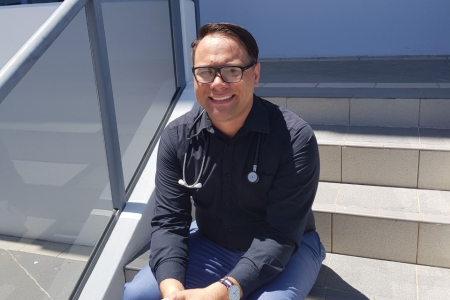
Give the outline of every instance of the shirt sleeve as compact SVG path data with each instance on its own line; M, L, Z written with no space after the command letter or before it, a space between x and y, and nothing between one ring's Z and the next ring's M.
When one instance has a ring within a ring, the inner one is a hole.
M186 188L178 184L178 180L182 178L182 167L178 158L177 149L182 146L177 145L177 135L176 128L165 128L161 137L158 152L155 191L156 201L154 211L154 216L151 223L152 227L151 247L149 264L159 284L163 279L172 278L179 280L184 286L186 268L189 255L188 248L188 242L189 228L192 221L190 196Z
M271 280L284 269L293 253L297 250L306 226L317 189L319 178L319 156L317 142L313 132L308 124L298 129L291 129L289 136L284 143L279 168L269 192L263 235L254 238L250 247L235 267L228 275L236 279L243 289L244 297Z

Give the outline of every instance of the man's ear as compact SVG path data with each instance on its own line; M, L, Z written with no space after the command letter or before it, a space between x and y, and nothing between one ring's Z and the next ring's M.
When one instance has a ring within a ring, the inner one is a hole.
M254 76L255 74L254 83L254 87L257 87L259 82L260 76L260 72L261 66L259 62L255 65L254 70Z

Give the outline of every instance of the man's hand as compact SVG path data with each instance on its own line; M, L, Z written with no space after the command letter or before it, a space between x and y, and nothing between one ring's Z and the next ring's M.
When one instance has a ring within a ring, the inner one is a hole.
M212 284L206 288L198 289L192 289L175 292L171 294L162 300L228 300L227 291L226 287L218 282Z
M159 287L161 294L163 297L163 299L172 299L170 298L166 298L170 295L172 295L177 292L185 290L184 289L184 287L182 283L175 279L169 278L164 280L160 283Z

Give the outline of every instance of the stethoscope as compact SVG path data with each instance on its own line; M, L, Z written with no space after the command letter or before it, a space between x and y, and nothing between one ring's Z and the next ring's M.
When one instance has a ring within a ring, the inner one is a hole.
M178 183L183 186L192 189L200 189L203 185L199 181L202 174L206 158L207 151L209 146L209 134L205 137L203 137L205 142L202 153L202 161L200 171L198 176L193 184L189 185L186 180L185 173L186 162L189 146L192 142L192 138L197 135L193 135L187 138L187 143L185 143L185 151L183 163L182 170L183 179L179 179ZM261 133L259 133L258 136L256 152L255 153L253 167L251 172L247 176L248 181L251 183L257 183L259 180L259 176L257 173L257 165L259 153L261 136ZM204 109L198 117L194 120L193 125L187 134L190 135L192 130L194 126L204 113Z

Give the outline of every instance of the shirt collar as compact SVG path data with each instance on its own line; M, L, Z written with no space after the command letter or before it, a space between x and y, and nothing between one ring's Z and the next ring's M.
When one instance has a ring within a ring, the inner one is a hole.
M243 127L238 131L243 134L252 131L268 134L269 132L269 119L267 111L262 102L260 98L253 94L253 104L250 112L245 121ZM205 129L211 133L215 133L215 130L209 117L205 111L201 118L197 129L197 133L199 133Z
M255 95L253 97L253 103L252 108L242 128L245 132L249 131L253 131L262 133L267 134L269 133L269 120L268 113L260 98Z

